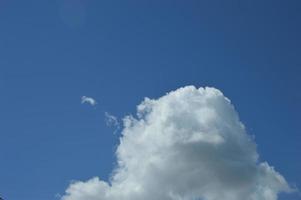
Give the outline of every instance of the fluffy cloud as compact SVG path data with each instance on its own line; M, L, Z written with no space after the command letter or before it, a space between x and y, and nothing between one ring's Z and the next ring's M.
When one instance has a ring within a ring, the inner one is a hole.
M255 143L246 131L229 99L224 96L220 91L214 88L196 88L191 85L171 92L156 100L146 98L137 108L137 117L130 116L124 117L124 126L116 154L118 165L111 178L110 182L103 181L96 177L84 182L79 181L72 183L61 200L171 200L276 200L278 192L291 192L290 188L282 175L277 172L266 162L259 162Z
M82 104L87 103L93 106L95 106L97 104L96 100L90 97L84 96L81 97L81 102Z

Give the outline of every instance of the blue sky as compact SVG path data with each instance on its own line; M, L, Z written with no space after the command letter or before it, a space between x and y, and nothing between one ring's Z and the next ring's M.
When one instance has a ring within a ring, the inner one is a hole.
M145 97L157 98L169 91L185 85L206 86L213 86L220 89L233 103L249 133L255 136L261 159L266 160L280 172L293 185L301 186L300 141L301 119L300 66L301 40L300 11L301 5L300 1L200 1L194 0L182 2L177 0L155 1L66 1L47 1L43 0L11 1L1 0L0 5L0 138L0 194L10 200L52 200L58 192L62 194L72 179L85 180L97 175L106 181L115 165L114 153L119 137L118 133L113 135L114 129L105 124L105 111L120 118L135 111L136 107ZM80 103L83 95L93 97L99 103L95 106ZM283 195L280 199L296 200L301 198L296 195Z

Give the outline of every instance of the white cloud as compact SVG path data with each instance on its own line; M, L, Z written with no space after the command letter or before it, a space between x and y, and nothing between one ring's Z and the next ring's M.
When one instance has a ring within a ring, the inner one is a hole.
M120 129L120 124L117 117L107 112L105 112L105 115L106 125L111 127L115 127L114 134Z
M97 104L96 100L90 97L84 96L81 97L81 102L82 104L87 103L93 106L95 106Z
M276 171L266 162L259 163L255 141L248 135L235 110L228 99L218 90L213 88L196 88L192 86L188 86L169 93L156 100L146 98L137 108L137 117L130 116L124 117L124 127L116 153L118 165L111 178L110 182L103 181L96 177L84 182L80 181L72 183L67 189L61 200L201 200L276 200L279 192L290 192L291 190L283 176Z

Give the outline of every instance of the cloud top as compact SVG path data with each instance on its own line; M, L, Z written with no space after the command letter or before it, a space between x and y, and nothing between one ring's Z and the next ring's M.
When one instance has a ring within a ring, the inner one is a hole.
M81 98L81 102L82 104L86 103L91 105L94 106L97 104L96 100L91 97L83 96Z
M79 181L73 183L68 187L62 200L159 200L276 200L279 192L290 192L291 190L283 176L266 162L259 162L255 142L246 132L244 125L240 121L238 115L230 101L218 90L214 88L196 88L192 86L187 86L171 92L158 99L152 99L146 98L137 108L137 117L129 116L124 117L124 126L116 154L118 166L115 170L109 182L103 181L96 177L85 182Z

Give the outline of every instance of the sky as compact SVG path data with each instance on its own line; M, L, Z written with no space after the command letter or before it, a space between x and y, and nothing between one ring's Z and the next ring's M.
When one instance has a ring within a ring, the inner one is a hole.
M229 98L246 129L247 134L254 138L260 163L265 161L284 177L290 186L301 188L300 136L301 122L300 64L301 42L300 12L301 4L298 0L284 1L273 0L238 1L199 0L183 1L174 0L158 1L131 1L61 0L53 1L39 0L17 1L0 0L0 142L0 195L6 200L50 200L59 199L74 180L87 181L96 176L107 183L117 165L116 153L124 130L121 119L129 115L135 115L137 106L147 97L157 99L169 92L188 85L193 85L197 88L207 86L216 88ZM280 194L279 200L301 200L300 194Z

